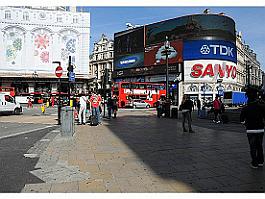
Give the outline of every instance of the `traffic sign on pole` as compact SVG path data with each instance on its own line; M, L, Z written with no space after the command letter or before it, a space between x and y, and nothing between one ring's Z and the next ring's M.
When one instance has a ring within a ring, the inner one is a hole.
M69 81L71 82L75 82L75 73L73 72L69 72Z
M56 67L55 73L58 78L60 78L62 76L63 72L63 68L61 66L57 66L59 67Z

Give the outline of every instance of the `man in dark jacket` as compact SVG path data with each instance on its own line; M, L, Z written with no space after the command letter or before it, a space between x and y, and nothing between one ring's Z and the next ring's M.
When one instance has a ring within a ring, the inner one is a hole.
M248 98L248 104L242 109L240 117L240 122L244 124L246 127L247 135L250 147L250 152L252 160L251 165L252 168L258 168L258 166L262 167L264 162L263 147L264 126L265 112L265 106L257 101L257 91L254 89L249 88L246 93L246 94Z

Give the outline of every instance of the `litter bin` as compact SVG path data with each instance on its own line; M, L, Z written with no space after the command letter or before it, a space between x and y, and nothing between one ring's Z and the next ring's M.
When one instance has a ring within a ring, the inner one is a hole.
M172 108L171 111L171 118L179 119L178 118L178 108Z
M203 107L199 112L199 118L202 119L206 119L207 117L207 111L205 107Z
M166 118L170 118L170 102L165 102L165 116Z
M75 130L74 127L74 108L69 106L66 106L61 108L61 136L73 136Z

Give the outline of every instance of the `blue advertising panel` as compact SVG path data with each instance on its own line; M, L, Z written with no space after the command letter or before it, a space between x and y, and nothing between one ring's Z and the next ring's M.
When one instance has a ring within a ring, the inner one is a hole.
M144 63L144 53L142 52L143 53L138 53L126 55L124 56L116 57L114 64L114 66L115 70L119 70L129 68L143 67Z
M185 60L191 60L206 59L225 60L237 63L237 52L235 44L231 42L219 40L196 40L192 41L184 41L183 58Z

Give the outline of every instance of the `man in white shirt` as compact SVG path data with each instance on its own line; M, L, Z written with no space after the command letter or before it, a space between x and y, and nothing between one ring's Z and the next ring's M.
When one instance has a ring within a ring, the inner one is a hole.
M84 124L85 126L86 122L86 116L87 102L87 98L83 93L80 97L80 106L78 118L79 120L79 125Z

